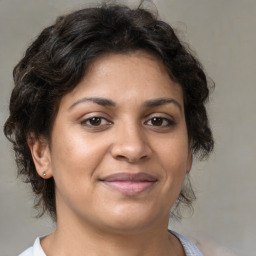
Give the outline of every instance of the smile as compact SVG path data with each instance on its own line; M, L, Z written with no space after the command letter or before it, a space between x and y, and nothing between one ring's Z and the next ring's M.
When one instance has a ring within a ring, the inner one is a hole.
M144 173L130 174L132 173L117 173L108 176L100 180L102 182L107 186L112 189L122 193L122 194L129 195L136 195L141 193L149 189L154 186L158 179L151 175Z

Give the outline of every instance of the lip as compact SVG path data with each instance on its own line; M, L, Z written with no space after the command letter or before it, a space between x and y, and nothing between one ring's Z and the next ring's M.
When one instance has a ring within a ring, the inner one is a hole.
M104 179L100 179L100 181L110 188L119 192L126 195L136 195L141 193L153 187L157 181L157 178L153 176L146 173L131 173L121 172L123 173L118 173L112 174L103 178Z

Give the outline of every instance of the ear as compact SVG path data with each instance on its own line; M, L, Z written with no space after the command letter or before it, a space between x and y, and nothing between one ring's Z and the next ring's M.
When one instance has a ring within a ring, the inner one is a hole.
M45 179L52 178L51 160L51 156L49 147L47 139L42 137L36 137L34 133L31 133L27 141L34 162L38 175Z
M187 164L187 173L189 173L192 167L193 160L193 156L191 148L188 153Z

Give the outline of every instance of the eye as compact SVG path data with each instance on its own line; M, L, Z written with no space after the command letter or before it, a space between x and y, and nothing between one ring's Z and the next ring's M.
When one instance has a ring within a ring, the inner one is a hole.
M111 125L112 123L105 118L96 116L92 117L91 117L81 121L81 125L84 126L91 128L105 128L107 126Z
M152 117L152 118L146 121L145 124L150 125L148 126L161 127L169 127L175 125L175 123L172 119L161 117Z

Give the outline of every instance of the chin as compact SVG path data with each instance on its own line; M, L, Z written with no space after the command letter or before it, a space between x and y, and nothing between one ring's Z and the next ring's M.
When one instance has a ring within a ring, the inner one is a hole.
M118 233L136 233L150 228L155 225L159 225L159 223L165 221L166 218L168 223L169 217L169 212L164 216L161 211L156 212L156 209L149 209L144 206L131 206L129 207L119 207L110 213L103 215L108 218L104 220L106 226L114 231Z

